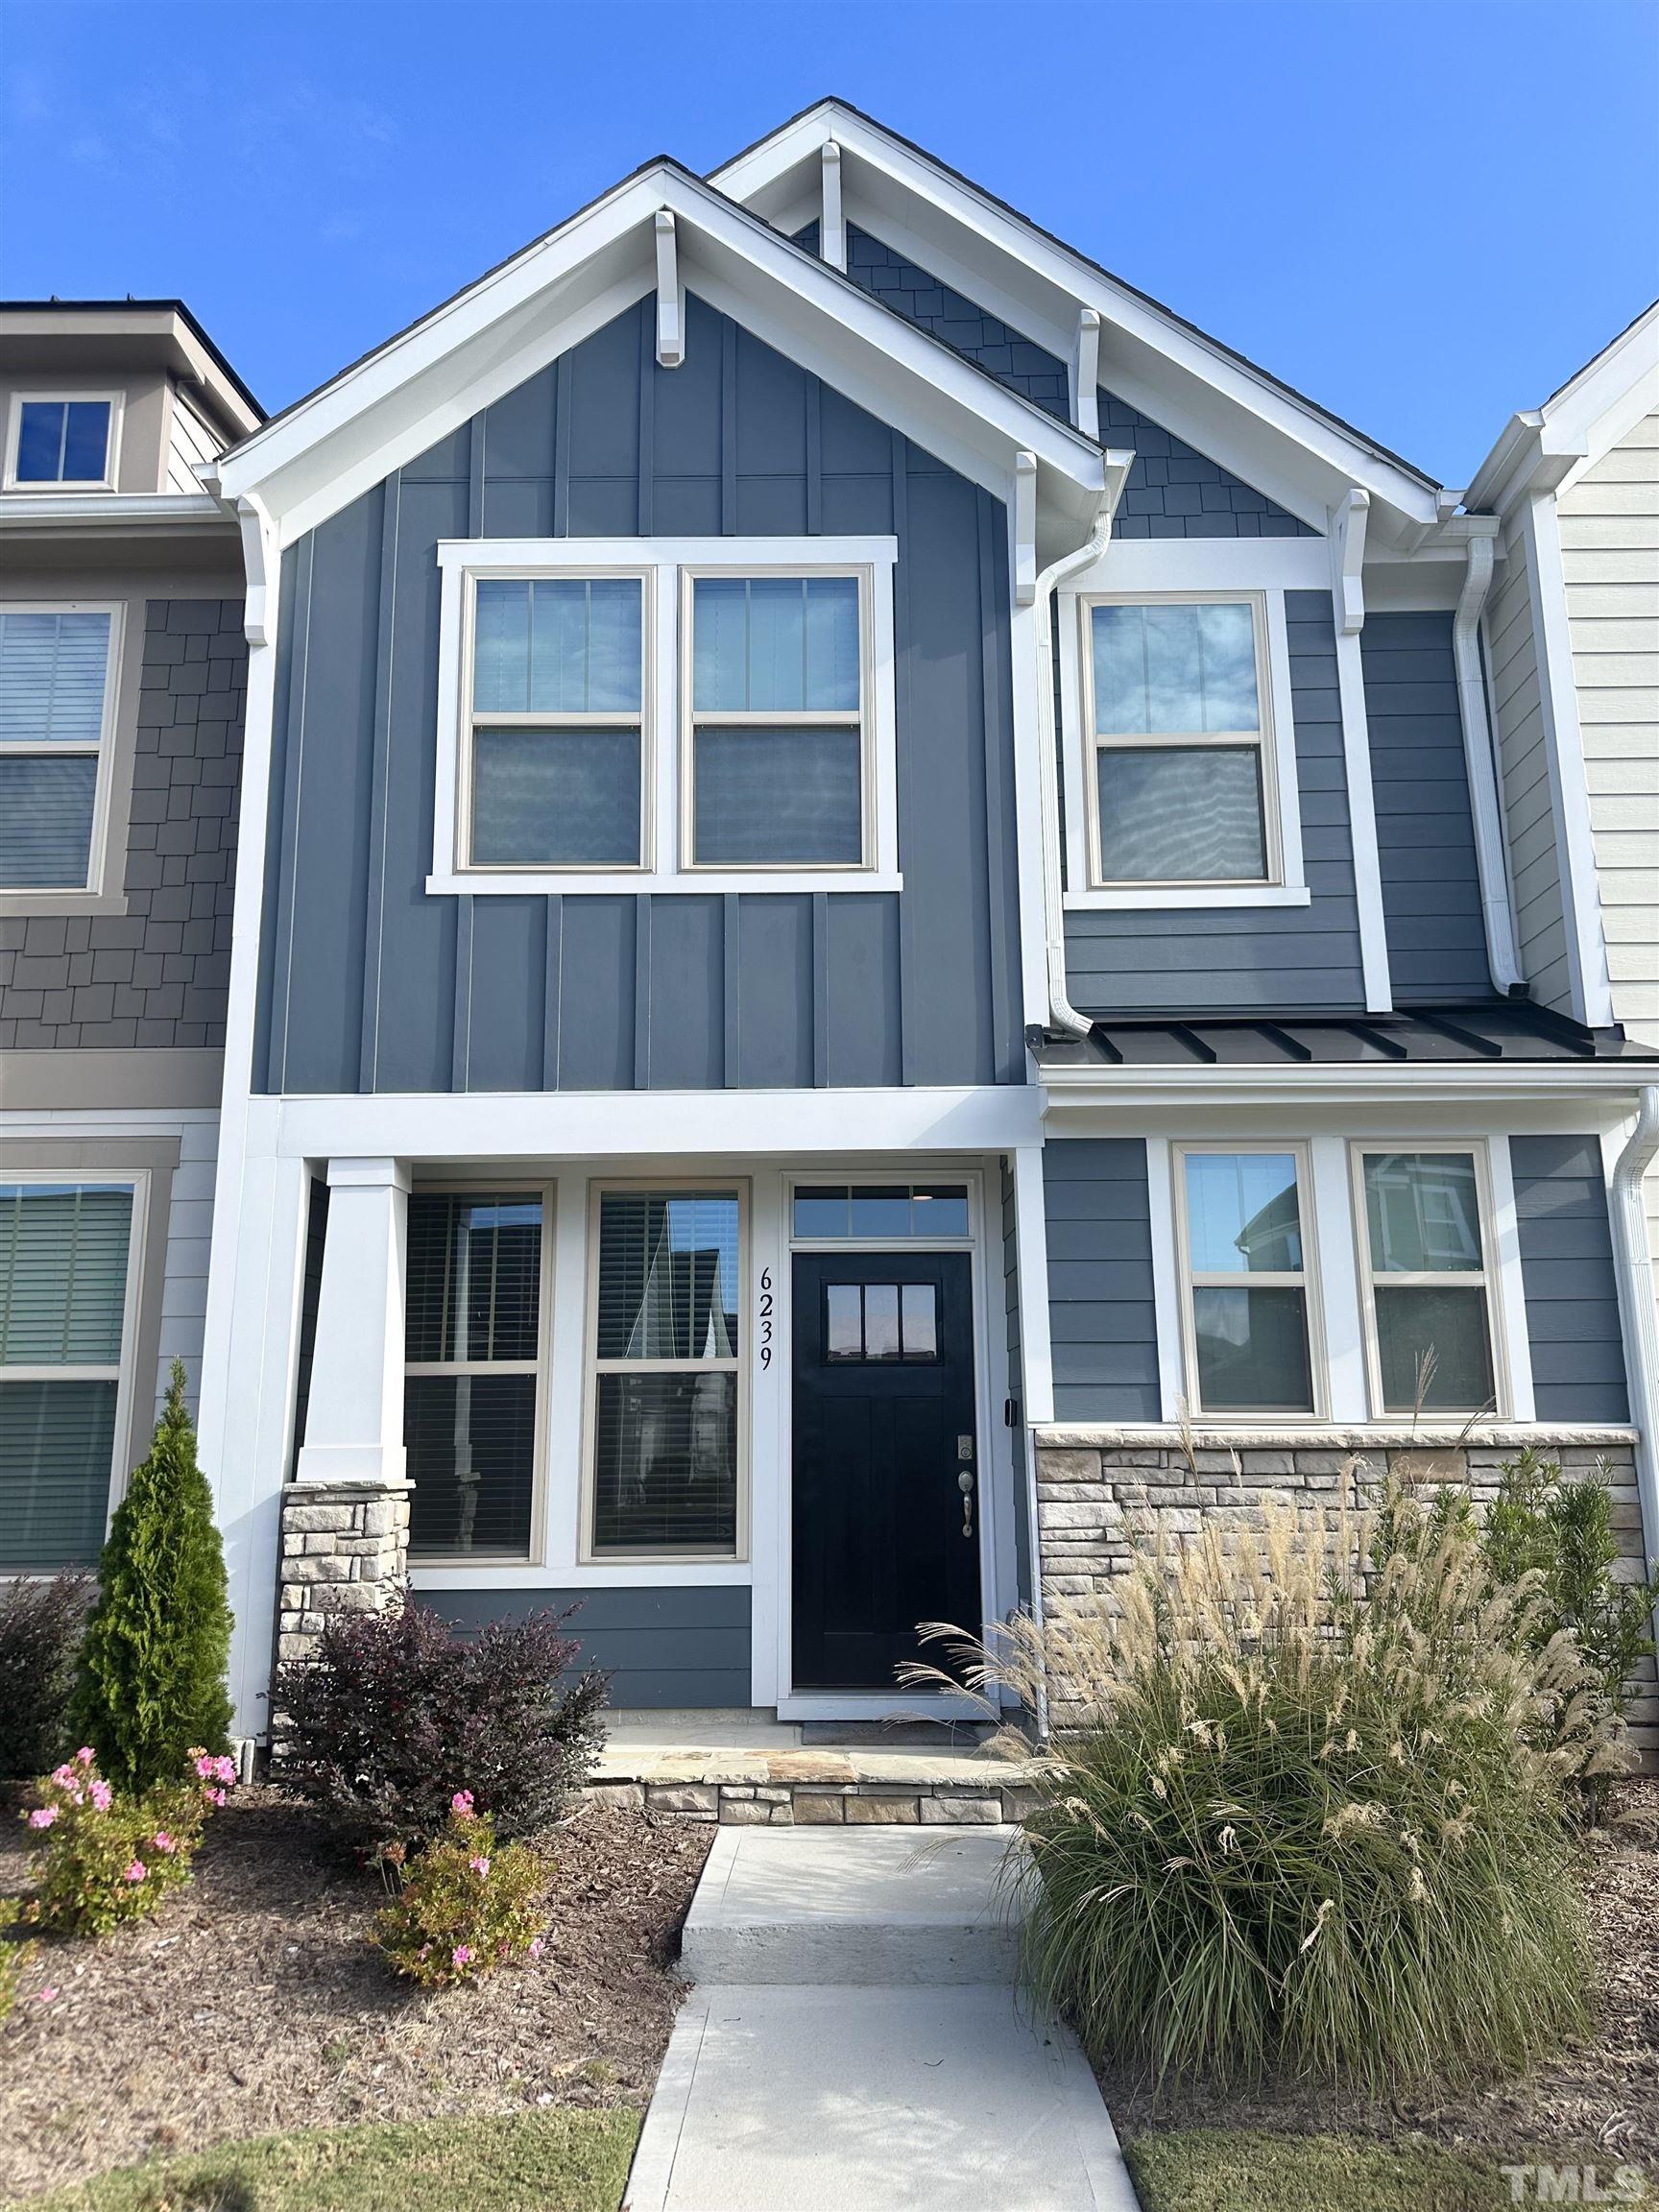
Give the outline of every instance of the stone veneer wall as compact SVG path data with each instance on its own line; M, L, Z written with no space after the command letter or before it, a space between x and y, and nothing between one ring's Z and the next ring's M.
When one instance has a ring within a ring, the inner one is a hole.
M282 1492L279 1593L276 1654L279 1661L310 1657L312 1645L331 1613L381 1611L401 1600L406 1589L411 1484L324 1482L289 1483Z
M1387 1475L1468 1487L1479 1510L1496 1498L1501 1466L1529 1441L1572 1477L1604 1469L1611 1487L1613 1526L1623 1552L1617 1573L1637 1581L1646 1570L1631 1430L1531 1428L1523 1438L1484 1431L1428 1431L1408 1440L1390 1431L1256 1433L1237 1444L1207 1431L1190 1453L1180 1441L1130 1430L1047 1428L1034 1431L1043 1596L1047 1608L1087 1601L1132 1568L1137 1532L1197 1535L1208 1514L1245 1521L1275 1502L1304 1511L1322 1507L1333 1530L1341 1510L1358 1510ZM1629 1718L1633 1744L1647 1766L1659 1765L1659 1689L1651 1660L1644 1663Z

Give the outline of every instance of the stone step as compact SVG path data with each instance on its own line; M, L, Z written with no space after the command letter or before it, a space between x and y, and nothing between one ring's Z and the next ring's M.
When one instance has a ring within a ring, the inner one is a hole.
M1020 1900L1006 1874L1008 1848L1020 1831L1000 1826L926 1832L899 1828L722 1828L718 1832L685 1924L682 1956L683 1970L696 1983L728 1985L1012 1984L1018 1964Z

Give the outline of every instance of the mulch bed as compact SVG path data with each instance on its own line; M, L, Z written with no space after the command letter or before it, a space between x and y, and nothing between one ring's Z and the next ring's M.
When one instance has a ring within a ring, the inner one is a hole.
M683 1992L671 1973L682 1924L713 1831L636 1814L584 1811L542 1839L556 1857L545 1954L476 1986L426 1994L397 1979L365 1937L384 1896L379 1880L330 1858L308 1817L263 1787L242 1791L211 1824L192 1884L149 1919L104 1940L44 1943L12 2018L0 2028L0 2199L37 2191L145 2156L300 2128L646 2101ZM9 1818L0 1827L0 1895L22 1887L21 1838Z
M1102 2088L1118 2130L1127 2137L1177 2128L1238 2128L1284 2133L1359 2133L1394 2140L1423 2140L1485 2155L1497 2162L1567 2162L1573 2154L1645 2167L1659 2187L1659 1779L1626 1784L1602 1827L1586 1839L1587 1895L1601 1981L1595 2037L1524 2077L1444 2096L1425 2092L1378 2106L1294 2082L1277 2082L1252 2095L1227 2094L1190 2083L1155 2098L1144 2084L1106 2067L1099 2072Z

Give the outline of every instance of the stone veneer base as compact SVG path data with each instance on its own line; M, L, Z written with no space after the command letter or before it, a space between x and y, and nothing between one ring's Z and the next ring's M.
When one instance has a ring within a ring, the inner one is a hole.
M330 1613L382 1611L400 1601L406 1590L411 1483L296 1482L283 1487L276 1653L278 1661L306 1658Z

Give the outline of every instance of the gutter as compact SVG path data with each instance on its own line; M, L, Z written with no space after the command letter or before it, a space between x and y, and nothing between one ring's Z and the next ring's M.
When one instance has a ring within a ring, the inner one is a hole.
M1659 1313L1643 1196L1643 1179L1659 1152L1659 1084L1643 1089L1635 1125L1613 1170L1608 1193L1615 1268L1623 1325L1631 1420L1638 1432L1635 1458L1646 1558L1649 1572L1659 1550Z
M0 500L0 527L23 529L77 528L124 529L191 526L224 526L228 518L218 500L207 493L148 493L21 494L9 492Z
M1497 520L1483 517L1458 518L1462 526L1454 533L1466 537L1466 574L1455 611L1453 636L1459 706L1489 967L1494 985L1502 997L1524 989L1526 980L1519 959L1506 865L1503 830L1479 645L1480 624L1493 579Z

